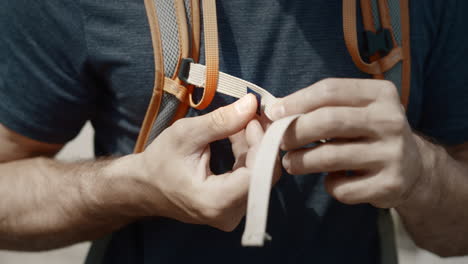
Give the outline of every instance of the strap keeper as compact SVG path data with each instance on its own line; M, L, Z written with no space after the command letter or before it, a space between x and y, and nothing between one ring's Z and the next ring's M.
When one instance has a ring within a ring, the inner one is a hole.
M393 48L393 43L391 31L388 29L384 28L375 33L371 31L366 31L364 32L366 40L366 55L370 57L379 52L381 56L385 56L389 54L389 53Z
M190 67L191 63L194 63L194 60L191 58L183 58L180 63L178 74L179 81L180 80L184 82L184 83L189 84L188 81L189 74L190 70Z

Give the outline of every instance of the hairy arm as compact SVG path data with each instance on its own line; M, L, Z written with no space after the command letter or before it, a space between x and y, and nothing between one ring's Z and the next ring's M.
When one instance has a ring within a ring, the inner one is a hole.
M435 145L428 141L420 138L419 145L423 159L423 169L420 180L412 194L403 205L396 208L409 232L418 246L434 252L441 256L468 255L468 212L467 208L468 202L468 144L466 143L455 147L447 148Z
M125 174L125 163L128 158L122 159L68 163L57 161L47 157L55 154L62 146L37 142L19 135L0 126L0 159L0 248L19 250L41 250L68 245L75 242L97 238L127 223L137 215L131 213L137 210L129 210L131 199L120 200L112 196L119 193L119 185L126 185L130 191L132 184L131 178Z
M181 119L158 136L143 153L133 154L118 158L94 161L67 163L47 158L55 154L62 146L37 142L19 135L0 125L0 145L5 147L0 150L0 248L15 250L44 250L68 245L77 242L97 238L141 217L166 217L193 224L209 225L225 231L232 231L244 217L250 170L257 146L263 134L262 126L254 118L257 104L253 95L248 95L235 103L199 117ZM210 155L209 143L228 137L232 141L236 164L231 172L215 176L209 167Z

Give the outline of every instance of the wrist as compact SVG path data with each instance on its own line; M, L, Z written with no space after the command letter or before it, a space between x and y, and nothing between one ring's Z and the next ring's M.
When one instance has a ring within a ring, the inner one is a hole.
M132 220L147 216L152 216L157 215L154 207L149 202L149 197L154 197L158 192L145 180L145 176L141 164L141 154L132 154L108 161L98 170L88 192L88 199L92 211L99 213Z
M440 177L438 177L441 173L439 170L446 161L447 153L443 148L434 144L415 134L414 136L420 159L420 168L416 172L420 175L416 175L418 180L415 182L411 191L406 200L401 205L396 208L399 213L405 215L408 211L412 216L418 211L425 211L420 208L432 208L440 203L443 191L442 192L443 186L440 181Z

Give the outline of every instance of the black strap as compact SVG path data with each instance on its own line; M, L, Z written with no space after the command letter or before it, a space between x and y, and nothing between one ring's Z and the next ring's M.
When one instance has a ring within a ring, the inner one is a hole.
M370 31L366 31L364 32L366 41L365 52L367 56L371 56L377 53L378 53L382 56L386 56L393 48L393 43L391 34L390 30L384 28L384 29L380 30L376 33Z

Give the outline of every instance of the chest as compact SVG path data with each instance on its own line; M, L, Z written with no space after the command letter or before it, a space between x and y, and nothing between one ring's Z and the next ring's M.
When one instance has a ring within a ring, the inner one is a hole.
M218 16L220 43L220 69L225 72L257 84L279 97L285 96L324 78L330 77L369 78L370 76L359 71L353 63L344 43L341 14L341 1L294 1L278 0L272 1L262 0L256 1L240 0L238 1L218 1ZM90 1L84 4L88 13L87 26L87 35L94 81L103 99L99 104L98 118L109 121L102 126L112 126L136 138L149 101L154 83L154 64L151 37L143 1L120 0L113 4L103 1ZM413 76L410 111L417 113L418 96L421 92L421 80L417 77L423 70L415 69ZM207 111L231 102L233 98L217 95L212 106ZM362 35L362 28L359 24L358 36ZM191 115L203 113L191 111ZM418 114L412 114L415 121Z

